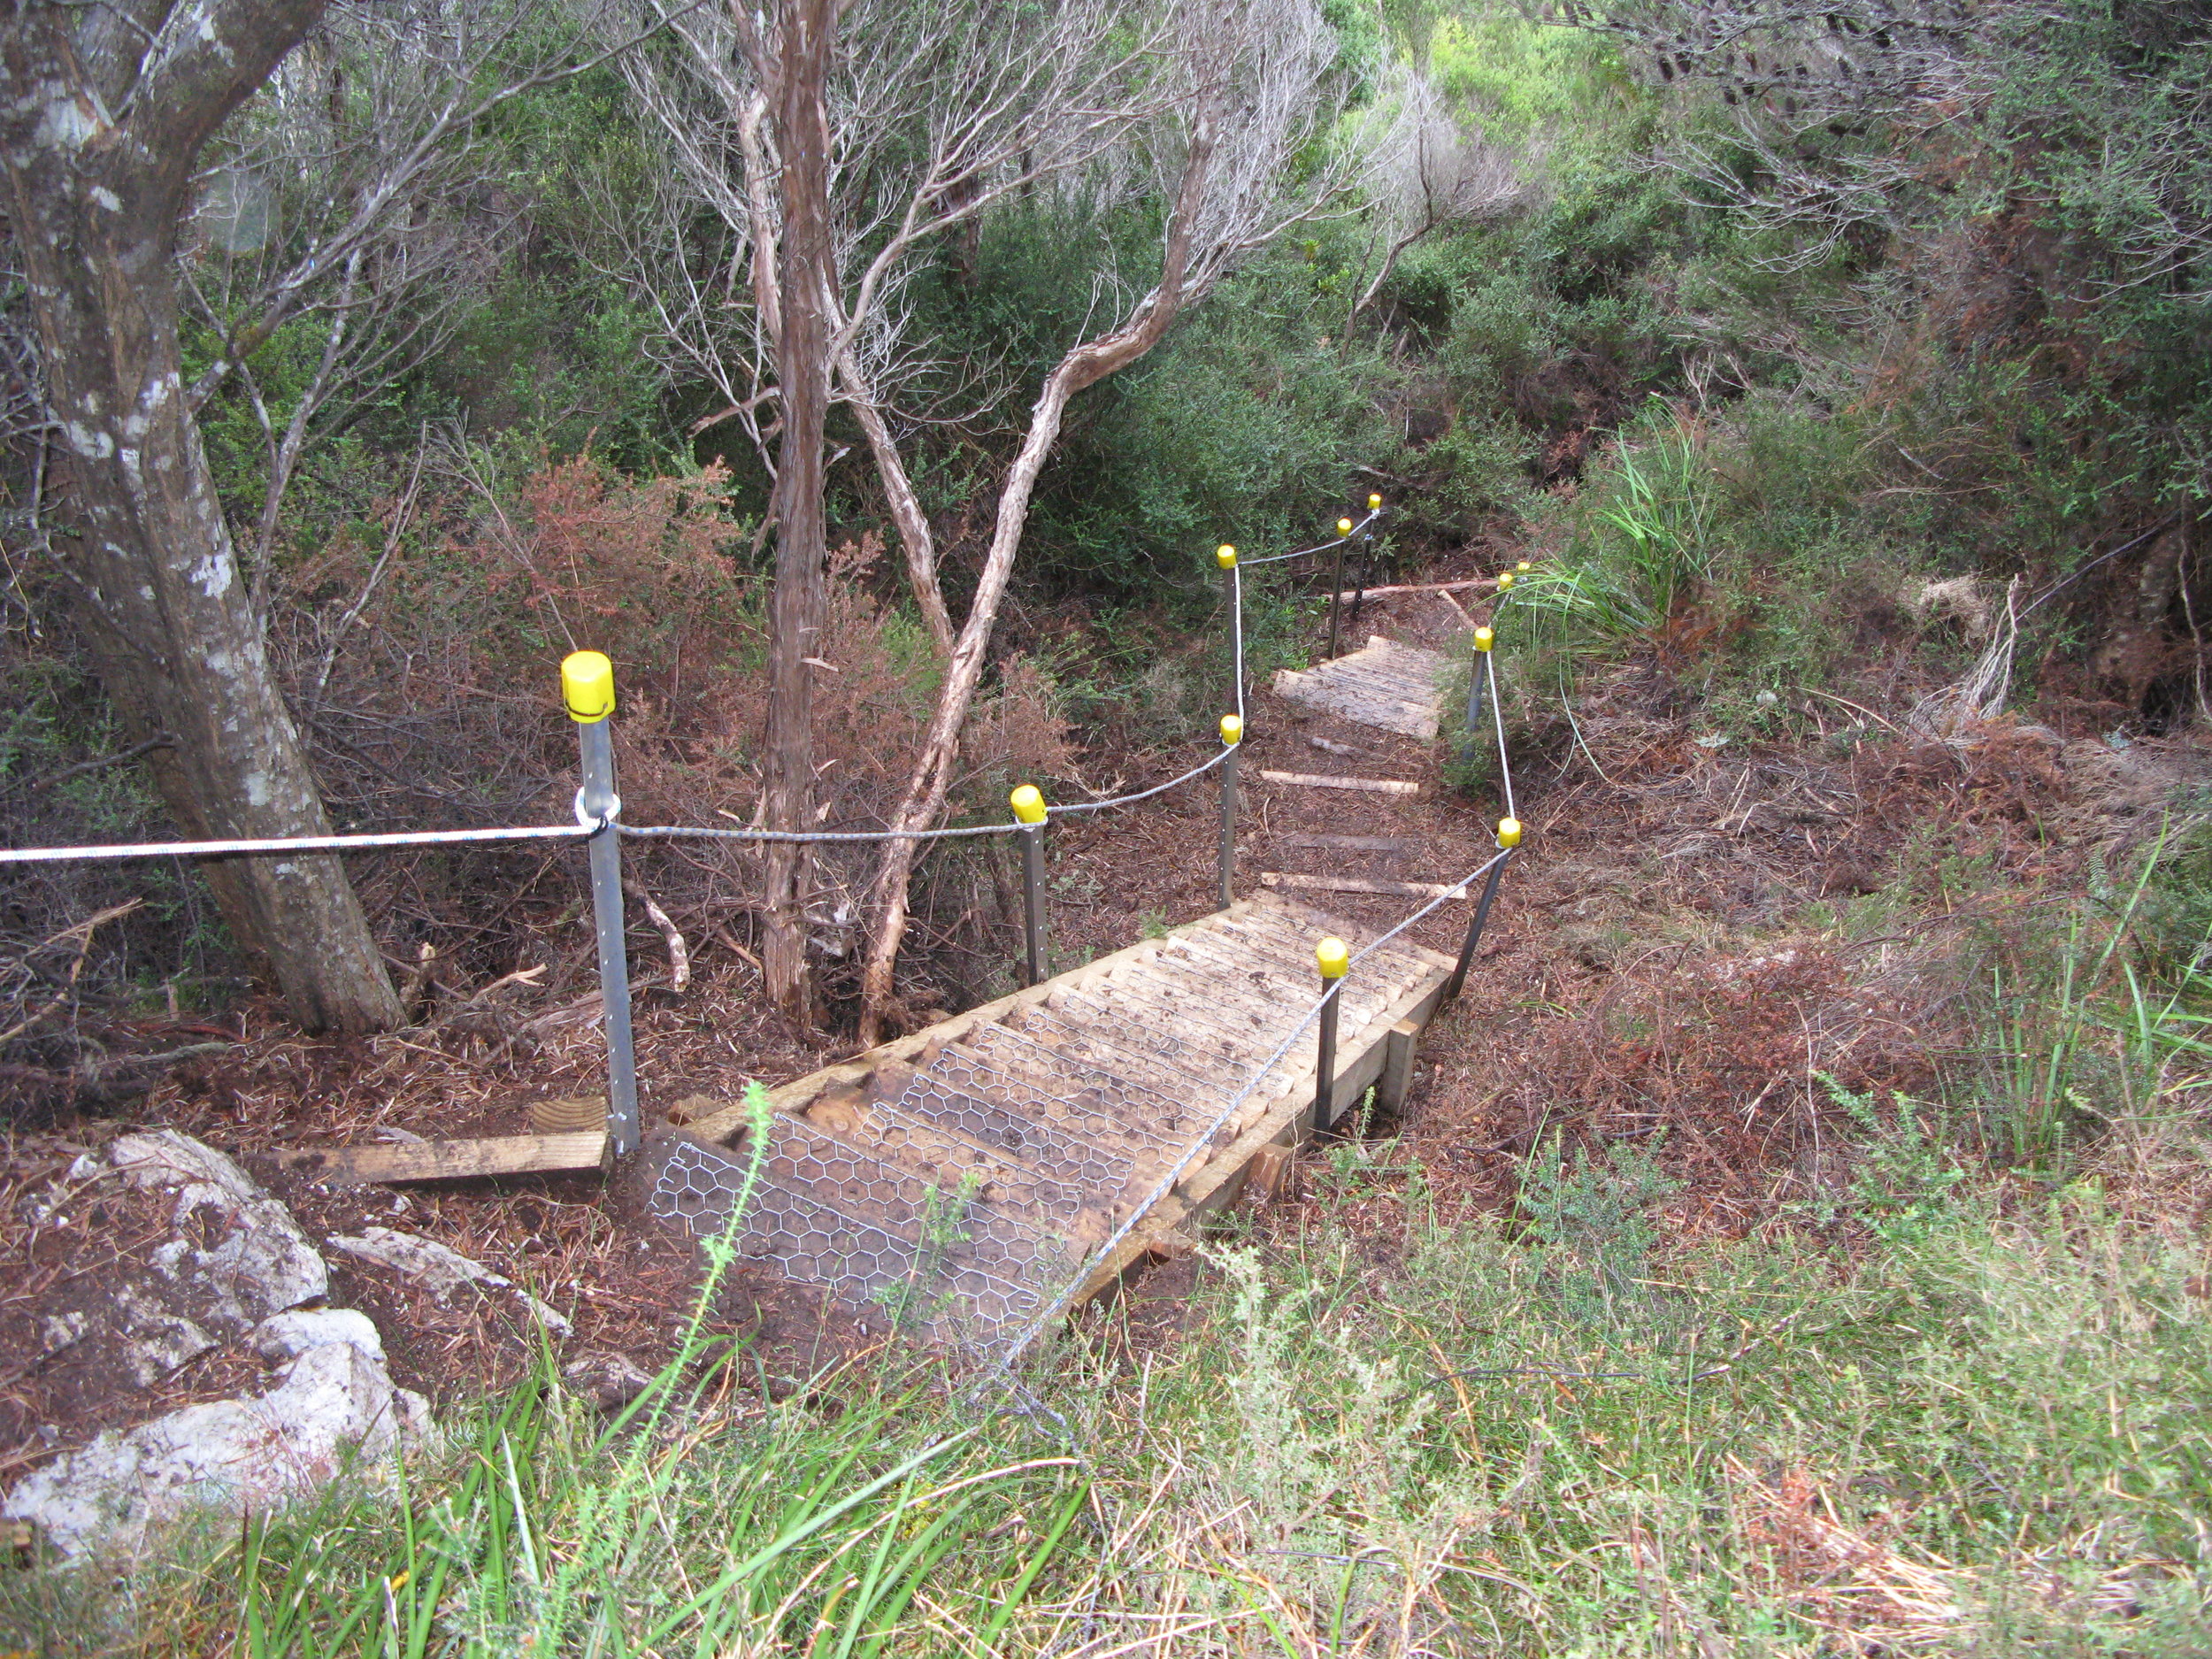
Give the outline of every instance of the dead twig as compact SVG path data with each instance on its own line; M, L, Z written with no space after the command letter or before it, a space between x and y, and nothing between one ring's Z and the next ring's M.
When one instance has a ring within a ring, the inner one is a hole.
M669 989L675 991L683 990L690 979L689 951L685 939L668 913L638 884L626 879L623 883L624 891L641 904L651 922L663 936L670 956L672 972Z

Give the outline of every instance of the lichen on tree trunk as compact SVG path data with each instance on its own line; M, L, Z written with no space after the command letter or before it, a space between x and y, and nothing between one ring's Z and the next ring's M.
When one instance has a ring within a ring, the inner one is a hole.
M183 829L196 837L291 837L330 833L310 764L273 673L181 380L174 263L176 230L196 157L223 119L254 90L321 12L320 0L213 1L163 18L166 52L106 37L100 8L26 5L0 24L11 99L0 112L0 137L50 406L68 458L77 526L61 547L100 676L134 738L173 738L152 752L153 780ZM262 856L214 862L204 868L236 940L265 959L296 1021L311 1030L376 1030L399 1024L402 1013L365 918L337 858Z

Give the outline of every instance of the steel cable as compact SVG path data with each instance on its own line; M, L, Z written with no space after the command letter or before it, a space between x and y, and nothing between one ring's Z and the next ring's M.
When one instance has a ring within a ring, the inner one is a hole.
M1354 541L1382 515L1382 509L1373 509L1348 532L1336 538L1310 548L1247 560L1240 559L1240 564L1256 566L1302 557L1350 543Z
M432 846L587 838L602 826L592 823L547 826L289 838L249 838L176 842L124 843L81 847L0 849L0 864L21 864L76 861L111 861L161 856L214 856L270 853L305 854Z
M1085 1271L1071 1279L1004 1350L998 1364L1007 1370L1068 1305L1096 1264L1110 1260L1113 1253L1170 1192L1224 1126L1318 1019L1334 987L1323 993L1277 1048L1254 1069L1248 1079L1125 1220L1087 1259ZM1352 967L1454 897L1464 897L1471 886L1510 856L1511 849L1502 849L1351 956Z

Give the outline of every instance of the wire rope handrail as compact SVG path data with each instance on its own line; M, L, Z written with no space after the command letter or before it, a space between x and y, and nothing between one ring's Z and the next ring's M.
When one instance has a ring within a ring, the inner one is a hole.
M308 855L586 838L610 826L625 838L641 840L689 839L775 845L854 845L949 840L1021 833L1022 822L864 831L780 830L698 826L642 826L620 821L618 798L613 813L588 818L580 810L575 824L485 826L441 831L376 832L281 837L238 837L0 849L0 866L78 862L112 862L159 857L214 857L287 854ZM1231 563L1233 685L1236 714L1240 723L1246 714L1241 568L1310 556L1348 544L1369 530L1385 513L1377 504L1345 534L1308 549ZM1225 742L1217 754L1164 783L1102 800L1047 805L1048 818L1107 810L1143 802L1198 778L1228 761L1236 746Z
M1348 545L1357 540L1385 515L1385 509L1379 505L1371 508L1366 516L1333 539L1310 548L1241 560L1242 564L1253 567L1303 557Z
M1321 1018L1336 996L1343 976L1447 903L1466 897L1476 881L1486 886L1454 973L1447 985L1447 995L1455 994L1481 933L1497 879L1520 843L1523 831L1516 812L1509 751L1497 697L1494 650L1478 646L1493 712L1501 787L1507 811L1498 826L1498 851L1348 956L1334 979L1269 1055L1251 1070L1245 1081L1111 1233L1085 1258L1079 1271L1017 1334L998 1356L996 1369L1009 1372L1021 1356L1070 1305L1090 1278L1149 1217L1198 1159L1214 1148L1213 1142L1266 1079Z
M635 1150L640 1138L618 851L619 840L699 840L753 844L853 845L1016 835L1022 837L1029 908L1029 967L1033 983L1048 974L1041 918L1042 832L1052 818L1113 810L1142 803L1223 769L1223 903L1230 901L1236 766L1246 713L1242 565L1282 562L1340 548L1371 532L1384 510L1374 497L1367 516L1331 542L1244 562L1225 544L1217 554L1227 586L1234 715L1223 720L1219 751L1162 783L1098 800L1048 805L1033 786L1015 791L1013 822L875 831L778 830L700 826L640 826L622 822L608 721L614 706L612 664L599 652L575 652L563 663L563 704L580 732L584 783L576 795L574 823L452 830L0 849L0 866L155 857L321 854L460 845L583 841L590 850L610 1072L609 1138L617 1153ZM1009 1369L1169 1194L1279 1065L1324 1016L1324 1051L1333 1051L1334 1011L1343 977L1448 902L1465 898L1479 881L1484 887L1445 997L1457 995L1481 934L1501 874L1522 839L1490 626L1477 629L1474 644L1481 663L1470 684L1469 738L1472 741L1477 688L1488 699L1503 808L1494 853L1353 953L1341 950L1323 969L1327 987L1102 1243L1088 1254L997 1357L1000 1369ZM1501 618L1515 579L1509 572L1499 579Z
M436 846L587 838L602 826L595 823L275 838L216 839L194 841L126 843L0 849L0 865L114 861L166 856L211 857L265 854L310 854Z

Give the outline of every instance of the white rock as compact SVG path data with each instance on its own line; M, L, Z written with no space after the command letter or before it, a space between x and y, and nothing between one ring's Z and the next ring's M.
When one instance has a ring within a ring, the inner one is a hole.
M115 1285L111 1302L113 1324L124 1362L140 1387L150 1387L186 1363L217 1346L216 1339L191 1319L163 1307L142 1288L123 1279Z
M397 1271L418 1283L442 1302L455 1290L472 1284L495 1288L508 1288L511 1282L484 1265L431 1240L372 1224L358 1236L333 1236L328 1241L332 1247Z
M570 1334L573 1326L563 1314L514 1285L511 1279L434 1240L373 1225L365 1226L359 1236L332 1236L327 1241L334 1248L393 1270L419 1283L442 1302L453 1291L467 1286L507 1291L517 1297L541 1325L560 1337Z
M365 1314L349 1308L282 1312L265 1320L252 1333L252 1344L262 1356L273 1362L290 1360L316 1347L336 1343L350 1344L380 1364L385 1359L380 1330Z
M237 1204L266 1196L230 1157L178 1131L162 1130L121 1135L108 1147L108 1162L135 1187L183 1187L179 1217L206 1199L197 1194L198 1187L216 1188L217 1202L226 1198Z
M380 1360L349 1339L307 1348L286 1368L277 1386L260 1396L184 1408L121 1435L110 1431L88 1447L32 1472L10 1493L0 1515L35 1522L50 1542L73 1555L141 1555L162 1527L206 1505L236 1510L274 1507L338 1474L349 1448L357 1446L365 1467L426 1436L430 1427L426 1403L418 1395L395 1387Z
M165 1277L189 1291L197 1318L239 1335L274 1313L324 1298L328 1291L327 1267L285 1206L256 1185L229 1157L175 1130L119 1136L108 1148L109 1163L134 1185L176 1190L175 1222L181 1224L198 1209L212 1209L225 1222L225 1235L211 1248L200 1249L184 1239L173 1239L153 1252L154 1265Z

